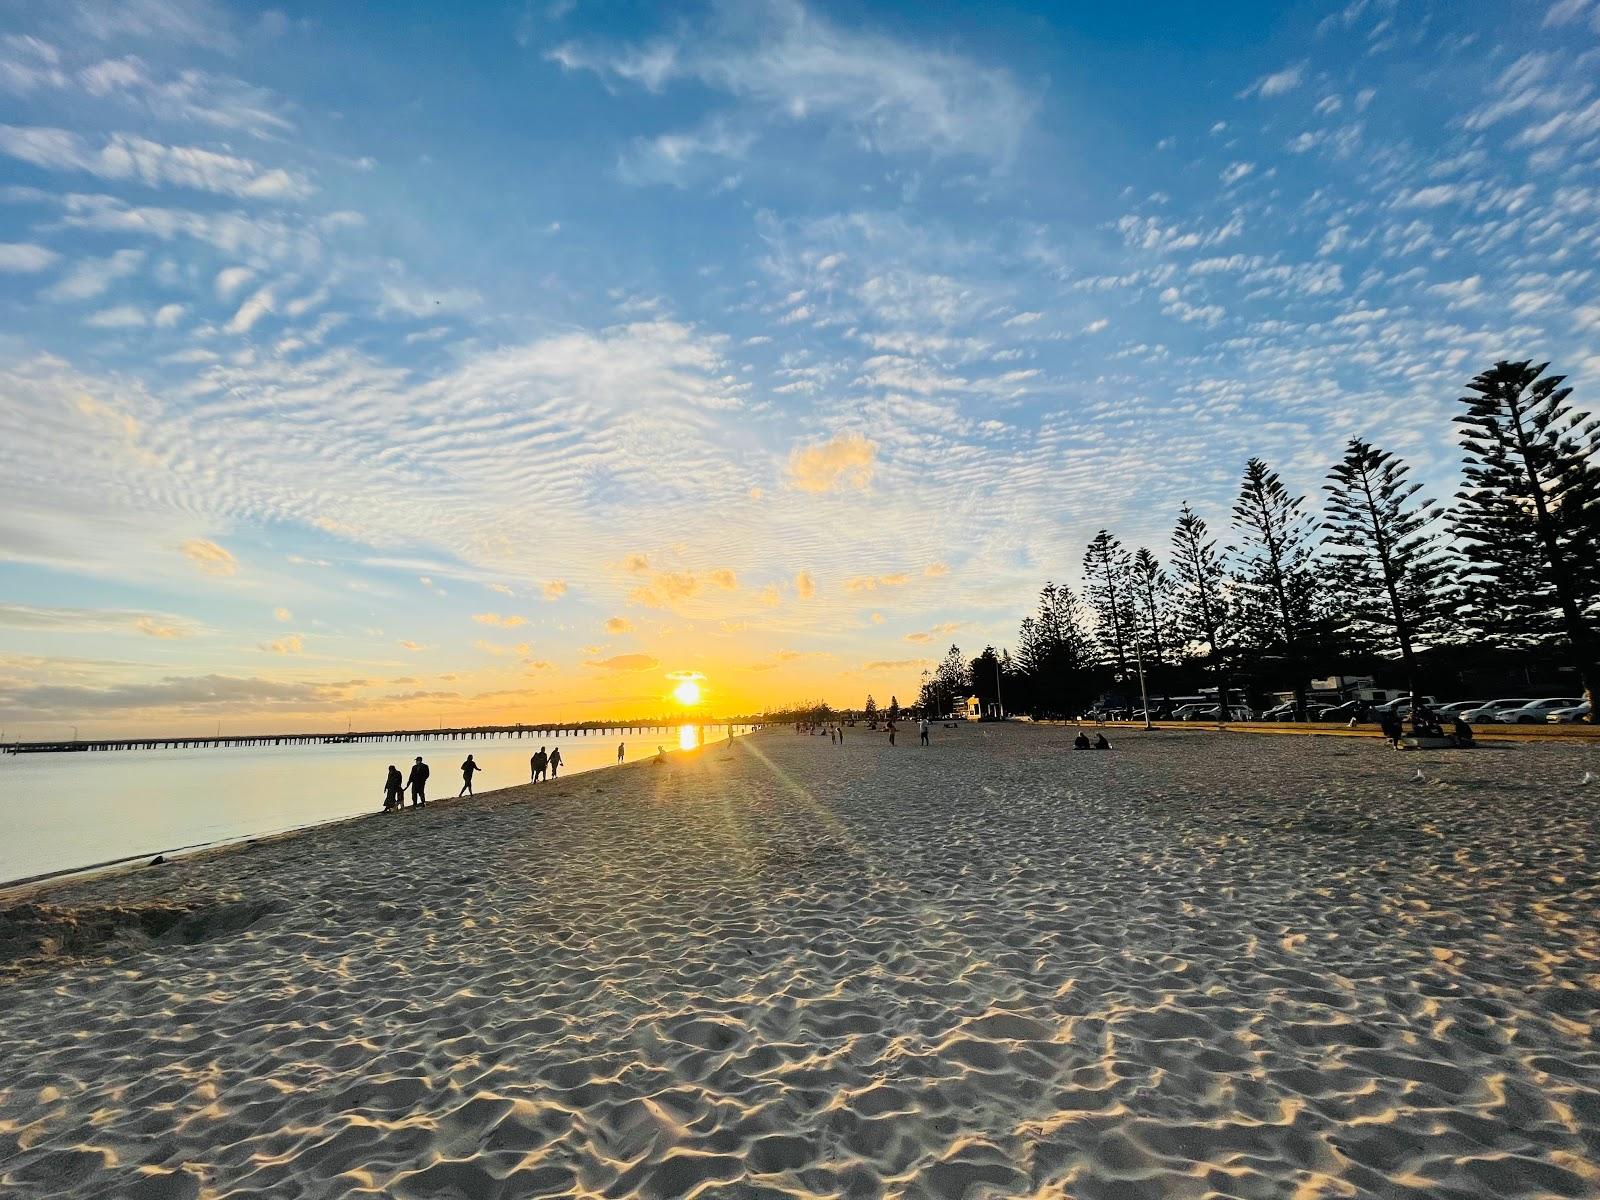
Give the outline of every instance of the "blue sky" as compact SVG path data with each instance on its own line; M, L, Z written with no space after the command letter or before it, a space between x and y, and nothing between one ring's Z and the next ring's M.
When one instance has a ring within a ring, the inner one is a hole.
M1589 402L1599 384L1600 2L1265 4L928 7L763 2L661 6L589 3L239 6L190 0L0 6L0 459L9 487L0 519L0 719L12 732L302 726L569 717L661 709L678 673L702 673L713 708L907 693L945 644L1006 643L1045 578L1074 581L1083 543L1102 526L1161 550L1184 499L1221 527L1244 458L1257 452L1313 493L1345 438L1359 433L1411 459L1436 496L1454 491L1452 408L1467 378L1502 355L1553 359Z

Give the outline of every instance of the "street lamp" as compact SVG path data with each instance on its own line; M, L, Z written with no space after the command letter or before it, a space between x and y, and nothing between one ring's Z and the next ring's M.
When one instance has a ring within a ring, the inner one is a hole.
M1135 637L1136 659L1140 685L1142 708L1144 720L1144 729L1149 732L1153 727L1150 717L1145 675L1142 658L1142 637Z

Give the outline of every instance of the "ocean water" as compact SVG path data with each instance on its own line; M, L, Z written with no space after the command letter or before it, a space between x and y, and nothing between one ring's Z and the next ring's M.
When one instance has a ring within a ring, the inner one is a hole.
M455 796L463 781L459 766L470 752L482 769L473 782L476 793L529 782L529 758L540 745L562 750L564 776L614 765L619 741L625 744L627 761L695 744L699 734L695 725L648 733L373 743L0 755L0 884L117 861L260 836L381 810L383 781L390 763L406 774L418 754L430 765L429 799ZM706 727L706 739L726 738L726 726Z

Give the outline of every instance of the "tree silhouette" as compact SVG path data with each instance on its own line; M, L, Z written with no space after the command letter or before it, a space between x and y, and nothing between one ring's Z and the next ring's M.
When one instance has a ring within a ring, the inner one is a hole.
M1247 463L1233 512L1235 526L1243 533L1242 559L1236 581L1241 594L1241 624L1257 653L1281 655L1292 676L1297 720L1306 719L1307 653L1318 621L1314 542L1317 525L1304 514L1304 497L1293 497L1263 460L1253 457Z
M1133 632L1132 594L1129 557L1117 539L1102 528L1087 546L1082 565L1085 578L1085 590L1095 617L1101 641L1110 648L1118 677L1126 676L1127 668L1127 647Z
M1420 692L1415 649L1418 638L1427 639L1439 629L1450 604L1447 583L1448 562L1429 527L1435 519L1436 505L1418 497L1420 485L1407 481L1408 468L1401 460L1358 438L1351 438L1341 461L1331 469L1328 484L1328 540L1331 561L1339 567L1338 584L1345 622L1363 641L1373 644L1382 652L1399 652L1414 707Z
M1532 645L1563 634L1571 647L1590 708L1590 722L1600 721L1596 692L1600 687L1592 626L1600 599L1600 419L1574 410L1563 376L1543 374L1549 364L1501 361L1467 385L1473 394L1461 398L1467 412L1456 417L1465 454L1464 478L1452 524L1468 564L1464 580L1473 627L1494 641L1510 645Z
M863 711L863 715L866 721L870 724L874 723L877 717L878 711L876 702L872 695L868 694Z
M1185 503L1181 508L1171 540L1171 563L1174 574L1173 613L1178 636L1186 643L1204 643L1217 684L1219 705L1226 707L1231 699L1229 682L1227 638L1233 616L1227 596L1228 571L1204 520Z

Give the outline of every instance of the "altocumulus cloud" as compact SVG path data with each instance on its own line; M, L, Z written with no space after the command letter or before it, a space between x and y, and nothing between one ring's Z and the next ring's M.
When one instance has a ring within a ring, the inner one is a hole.
M874 443L857 433L839 435L827 441L794 448L789 459L789 473L791 482L796 489L807 492L822 493L847 487L862 490L869 486L873 476L876 452Z
M155 709L168 710L206 710L251 704L284 709L331 707L347 701L348 690L336 685L214 675L199 676L170 676L151 683L126 684L102 688L74 685L38 685L0 689L0 711L31 714L35 716L98 711Z
M206 539L192 539L183 543L180 548L183 554L202 571L209 574L229 577L237 572L237 560L228 550L214 542Z

